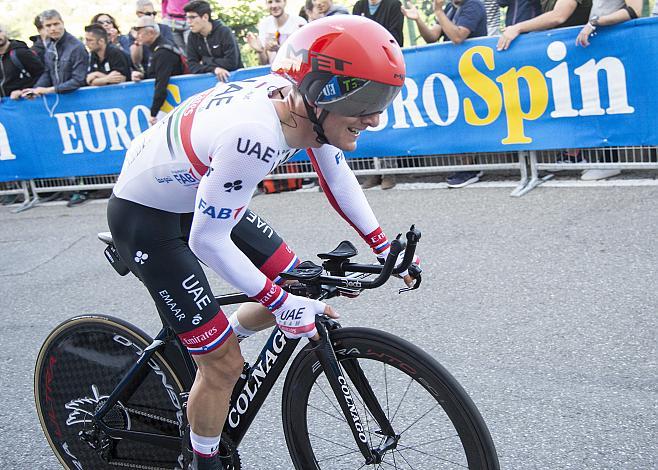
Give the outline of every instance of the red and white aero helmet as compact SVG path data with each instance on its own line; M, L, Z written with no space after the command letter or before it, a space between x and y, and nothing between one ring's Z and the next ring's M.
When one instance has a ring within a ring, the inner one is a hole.
M360 16L346 15L337 15L313 21L294 32L281 46L271 67L272 71L286 78L295 84L310 105L345 116L363 116L384 111L401 90L405 76L405 65L401 49L391 34L383 27L374 21Z

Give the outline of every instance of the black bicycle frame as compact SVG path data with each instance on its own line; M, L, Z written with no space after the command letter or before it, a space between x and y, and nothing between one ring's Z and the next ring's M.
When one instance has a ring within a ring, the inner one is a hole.
M351 359L344 361L344 368L366 406L381 428L381 434L387 438L377 449L370 448L352 393L336 357L330 338L331 330L324 325L330 325L331 321L319 319L315 322L321 339L310 343L314 345L314 352L319 361L361 452L367 464L380 463L384 452L396 446L398 438L356 360ZM254 419L299 343L299 339L288 339L278 327L274 329L253 366L245 369L243 375L234 387L224 431L237 448ZM195 364L171 328L166 327L162 313L163 327L151 344L145 348L137 361L125 375L93 417L94 422L108 437L132 440L167 448L182 450L182 437L120 429L108 426L102 419L118 402L127 402L146 377L150 360L156 352L163 353L167 345L180 353L176 355L183 359L175 364L177 374L186 374L181 379L185 388L189 389L194 380ZM382 267L370 267L342 262L336 270L342 271L347 268L358 267L364 272L380 272L378 278L373 281L362 281L359 285L364 288L374 288L384 283L394 270L397 256L404 248L397 238L391 242L391 254ZM229 294L216 297L220 306L254 301L244 294ZM330 285L342 285L346 280L332 276L319 276L313 281ZM421 235L412 228L407 234L409 245L414 247ZM407 251L400 266L408 266L413 256L413 249ZM399 272L405 268L397 267L394 271ZM339 328L337 323L333 322L334 327Z
M234 389L224 430L236 447L241 442L254 419L299 343L299 339L288 339L279 328L275 328L252 367L245 371L245 376L240 379ZM94 414L93 420L105 434L111 437L132 440L163 447L174 449L182 448L182 437L120 429L108 426L103 420L108 411L119 402L126 402L141 384L149 370L148 362L156 352L162 352L169 343L178 341L170 328L165 326L150 345L145 348L137 361L124 376L98 411ZM221 296L216 299L223 305L234 302L239 296ZM192 378L182 381L192 383Z
M255 363L247 369L236 385L232 396L224 431L237 448L298 345L300 339L287 339L280 329L275 328L259 354ZM144 379L149 369L148 362L156 352L162 352L169 342L178 341L170 328L164 327L149 346L145 348L137 361L125 375L93 417L94 421L105 434L111 437L131 440L171 449L182 449L182 437L120 429L108 426L103 419L107 412L119 402L128 400ZM322 322L318 322L318 328L323 338L316 343L315 353L332 388L348 424L352 430L355 440L367 463L377 463L380 448L373 451L368 445L361 420L352 395L339 365L328 337L329 333ZM384 435L389 437L388 441L393 442L395 435L389 422L363 374L356 361L347 361L346 370L364 402L380 426ZM224 298L218 296L218 301L225 302Z

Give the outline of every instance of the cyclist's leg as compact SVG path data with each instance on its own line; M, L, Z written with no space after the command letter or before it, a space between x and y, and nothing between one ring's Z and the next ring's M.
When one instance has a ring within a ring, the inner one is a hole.
M231 237L237 247L246 254L255 266L270 279L279 284L285 282L280 278L279 273L289 271L299 264L299 260L295 253L268 223L251 210L247 210L245 215L232 231ZM262 305L255 303L247 303L240 306L230 319L233 327L240 339L246 337L251 333L273 326L275 322L273 315Z
M242 370L243 361L237 340L233 334L227 319L217 303L200 264L185 242L186 221L184 216L154 209L113 197L108 204L108 222L118 251L131 270L144 282L162 315L194 357L198 367L196 378L189 397L187 411L191 429L196 435L217 438L217 445L228 409L228 403L232 389Z

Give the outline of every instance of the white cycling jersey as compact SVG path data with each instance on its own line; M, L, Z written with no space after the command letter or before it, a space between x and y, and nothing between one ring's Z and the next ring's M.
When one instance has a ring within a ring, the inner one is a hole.
M127 152L121 173L114 188L115 196L149 207L176 213L194 213L189 245L200 259L235 287L274 309L283 301L285 294L260 272L231 240L230 232L244 214L256 187L270 172L298 152L287 145L278 116L270 97L272 93L291 85L285 78L272 74L232 83L220 83L215 87L191 97L181 104L166 118L136 138ZM346 162L342 151L330 145L307 151L331 205L355 228L377 255L385 251L389 245L354 175ZM313 221L299 220L299 226L312 225Z

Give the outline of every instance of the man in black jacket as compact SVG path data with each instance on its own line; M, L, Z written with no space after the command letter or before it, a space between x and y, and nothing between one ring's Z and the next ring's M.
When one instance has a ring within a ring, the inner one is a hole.
M353 14L363 16L375 21L388 30L398 43L400 47L403 47L403 31L404 17L401 10L401 2L398 0L358 0L353 7Z
M191 32L188 38L187 47L187 55L190 71L196 74L213 72L219 81L227 81L231 71L238 69L243 67L239 48L235 37L229 28L219 20L211 20L211 12L210 5L205 0L194 0L185 6L186 17Z
M108 35L105 29L99 24L92 24L85 27L85 43L91 54L86 80L88 85L99 86L121 83L129 80L131 74L129 61L125 54L118 48L111 44L108 44Z
M31 98L42 95L56 93L69 93L85 85L85 80L88 61L88 54L83 44L65 30L64 23L59 13L55 10L46 10L40 14L40 20L47 34L45 61L45 70L37 81L34 88L27 88L23 90L21 96Z
M5 28L0 24L0 98L9 97L16 99L20 98L22 89L32 87L43 72L44 67L39 59L27 46L24 42L16 40L9 39Z
M46 62L45 61L45 41L47 40L47 36L44 28L41 22L39 14L34 18L34 25L37 30L38 34L29 37L33 44L30 48L39 58L42 63Z
M136 43L148 47L152 53L151 59L145 76L142 72L136 71L131 72L133 81L140 81L145 78L155 78L155 89L151 107L149 121L151 125L156 124L158 113L166 98L169 80L171 76L184 74L182 60L174 45L161 36L158 24L149 16L144 16L139 18L135 27L137 34Z
M148 47L144 47L135 43L136 31L131 30L128 36L130 44L130 53L132 64L139 72L146 72L151 58L151 52ZM152 0L136 0L136 15L138 19L145 16L150 16L155 22L157 14ZM161 36L175 45L172 29L168 25L161 23L157 23L159 27Z

